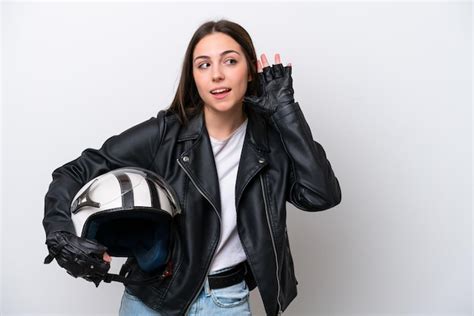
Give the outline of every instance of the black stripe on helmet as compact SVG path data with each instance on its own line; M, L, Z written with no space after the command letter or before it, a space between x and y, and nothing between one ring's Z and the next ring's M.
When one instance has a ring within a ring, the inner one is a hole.
M121 191L122 201L122 207L125 208L133 208L134 206L134 198L131 181L128 175L124 173L120 173L122 174L116 175L116 176L119 182Z
M151 207L158 209L161 209L161 205L160 201L159 194L155 185L154 182L147 178L146 180L149 188L150 193Z

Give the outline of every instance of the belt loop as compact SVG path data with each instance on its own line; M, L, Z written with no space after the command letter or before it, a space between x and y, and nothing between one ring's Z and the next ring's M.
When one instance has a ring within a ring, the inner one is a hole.
M208 277L206 275L205 285L204 283L204 288L205 294L207 297L211 295L211 289L210 289Z

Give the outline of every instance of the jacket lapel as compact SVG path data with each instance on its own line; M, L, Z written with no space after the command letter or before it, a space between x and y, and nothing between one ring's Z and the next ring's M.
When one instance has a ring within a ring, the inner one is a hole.
M239 202L247 185L268 163L268 154L269 152L267 134L267 123L265 119L257 113L248 105L244 103L244 109L247 114L248 119L248 123L240 160L238 170L235 191L235 197L236 209L238 209Z
M191 180L200 192L214 207L219 215L221 211L220 192L217 171L215 165L214 156L208 133L203 120L203 114L201 112L190 120L189 124L182 128L178 137L178 142L189 140L193 141L189 148L181 154L179 158L179 163L185 170Z

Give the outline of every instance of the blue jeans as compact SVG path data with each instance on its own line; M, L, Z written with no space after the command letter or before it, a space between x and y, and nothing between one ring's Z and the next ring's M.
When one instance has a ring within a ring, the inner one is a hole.
M189 310L188 316L229 315L244 316L251 315L249 300L249 290L245 280L239 283L225 288L215 289L210 289L207 277L204 286ZM145 305L142 301L125 290L122 297L119 315L122 316L142 315L149 316L159 316L161 314ZM233 267L229 267L212 273L213 274L225 271Z

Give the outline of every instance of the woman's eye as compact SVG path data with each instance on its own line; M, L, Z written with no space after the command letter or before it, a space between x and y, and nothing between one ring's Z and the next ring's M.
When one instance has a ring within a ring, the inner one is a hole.
M197 68L202 69L206 69L209 67L204 65L209 65L209 63L203 63L197 66L199 67ZM231 64L236 64L237 62L237 60L233 59L229 59L225 61L226 63Z
M207 65L210 63L202 63L204 64L200 64L198 67L198 68L203 69L208 68L206 67L202 67L203 65Z

